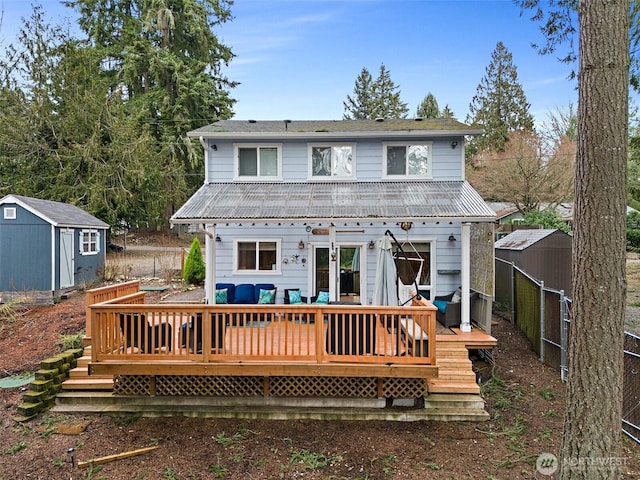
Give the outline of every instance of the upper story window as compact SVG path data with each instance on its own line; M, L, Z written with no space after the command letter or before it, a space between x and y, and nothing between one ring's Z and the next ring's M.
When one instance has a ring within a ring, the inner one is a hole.
M235 261L234 265L236 273L276 273L279 269L279 259L280 241L272 239L266 240L256 240L244 239L242 240L235 240L234 245Z
M432 142L424 142L419 144L393 143L383 143L383 154L384 176L389 177L400 177L431 178L432 174L431 170L432 164Z
M81 231L80 237L80 255L88 255L97 254L99 251L99 234L98 230L92 229L86 229Z
M234 144L234 168L235 178L245 180L265 179L272 180L281 178L281 146L276 144Z
M351 178L354 174L354 169L355 145L345 144L309 144L311 164L311 176L323 178Z

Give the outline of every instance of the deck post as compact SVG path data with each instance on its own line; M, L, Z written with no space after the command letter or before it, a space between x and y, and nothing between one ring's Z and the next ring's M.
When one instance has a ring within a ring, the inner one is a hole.
M461 239L461 292L462 296L461 301L461 321L460 330L463 332L471 332L470 313L470 227L470 223L462 223L461 228L462 232Z
M209 225L205 225L205 298L207 304L215 304L215 245L215 239L216 235L215 230L215 225Z

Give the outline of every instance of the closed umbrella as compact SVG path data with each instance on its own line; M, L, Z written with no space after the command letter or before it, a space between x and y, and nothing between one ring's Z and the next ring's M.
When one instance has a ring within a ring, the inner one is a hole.
M389 238L385 236L377 241L378 248L376 272L372 303L375 305L383 305L398 306L398 295L396 281L397 274L392 252L392 244Z

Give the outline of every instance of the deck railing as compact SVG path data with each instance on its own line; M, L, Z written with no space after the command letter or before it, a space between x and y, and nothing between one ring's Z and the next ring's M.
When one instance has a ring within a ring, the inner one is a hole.
M144 291L90 306L92 338L92 363L115 362L121 363L156 362L162 364L192 362L205 364L267 362L284 363L299 362L319 364L330 362L362 363L366 364L435 365L435 307L429 304L400 307L343 305L258 305L144 304Z
M91 315L90 306L99 303L119 298L120 297L134 293L139 292L140 286L140 282L137 280L111 285L104 286L86 291L85 297L86 311L86 325L85 329L87 338L91 339Z

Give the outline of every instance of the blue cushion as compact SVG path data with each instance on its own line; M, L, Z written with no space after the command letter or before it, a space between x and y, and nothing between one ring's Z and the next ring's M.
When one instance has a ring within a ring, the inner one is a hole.
M303 303L301 297L301 292L298 290L291 290L293 291L289 291L289 302L292 304L296 304Z
M274 290L276 285L264 283L259 283L254 285L254 301L251 303L258 303L260 294L260 290Z
M445 313L446 307L448 302L444 300L435 300L431 303L433 303L441 313Z
M260 292L257 304L274 304L275 302L275 297L276 291L275 289L271 290L267 290L261 289Z
M328 304L329 300L329 292L324 291L320 291L318 295L315 303L320 304Z
M228 290L226 288L222 289L216 289L216 299L215 303L218 304L224 304L228 303L227 298L227 294Z
M217 283L216 286L216 290L220 290L225 289L227 290L227 303L231 303L230 304L234 303L235 297L235 285L232 283Z
M256 303L254 295L254 284L240 284L236 286L235 291L234 304L252 304Z

